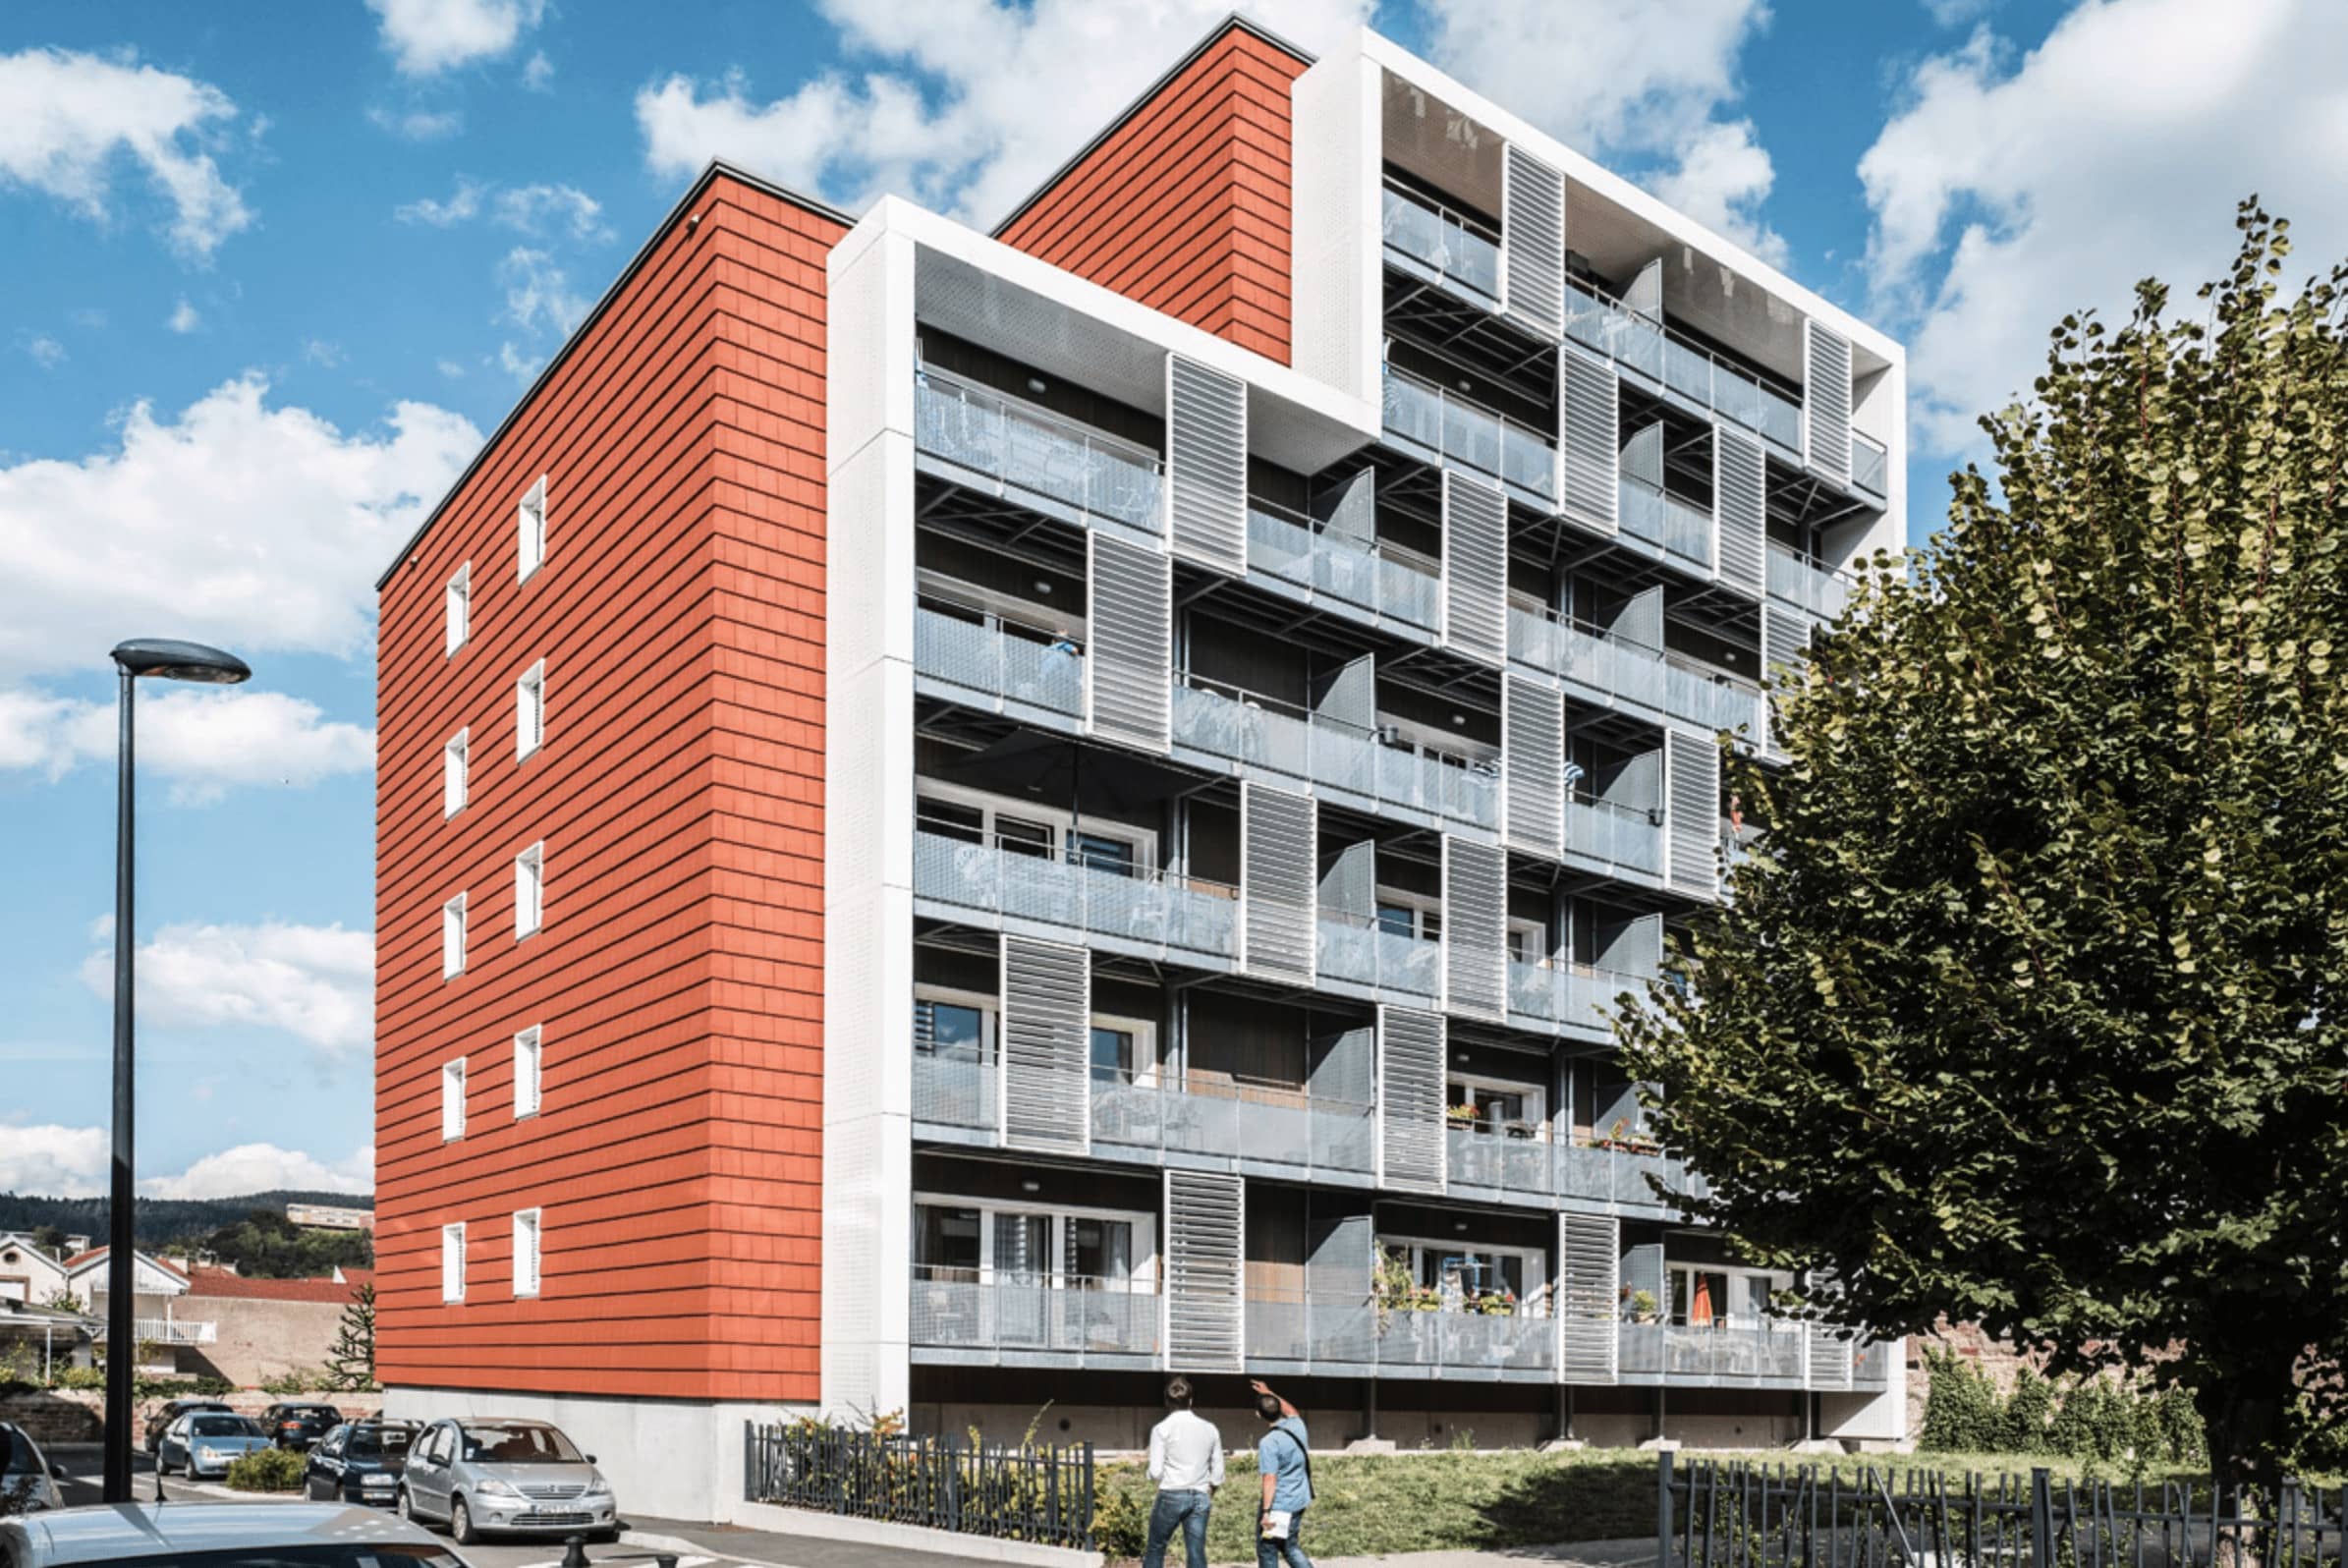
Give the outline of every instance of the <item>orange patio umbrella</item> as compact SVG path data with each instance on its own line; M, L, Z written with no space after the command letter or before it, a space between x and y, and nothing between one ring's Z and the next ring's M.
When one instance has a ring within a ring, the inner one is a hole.
M1699 1275L1690 1309L1689 1319L1692 1326L1705 1327L1711 1326L1714 1320L1714 1312L1708 1279Z

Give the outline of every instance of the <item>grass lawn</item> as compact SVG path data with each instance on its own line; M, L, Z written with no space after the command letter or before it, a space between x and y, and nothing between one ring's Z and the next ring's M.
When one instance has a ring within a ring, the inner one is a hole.
M1516 1451L1313 1457L1317 1498L1307 1519L1305 1547L1316 1557L1454 1548L1489 1548L1651 1536L1656 1512L1656 1456L1614 1448L1550 1454ZM1771 1465L1838 1465L1846 1477L1871 1464L1881 1470L2022 1475L2042 1464L2059 1478L2080 1476L2083 1461L2057 1456L1991 1454L1809 1456L1686 1451L1681 1462L1739 1458ZM1095 1525L1102 1547L1112 1558L1139 1556L1153 1489L1139 1464L1118 1464L1101 1472L1102 1506ZM1210 1522L1209 1557L1217 1563L1254 1560L1254 1505L1259 1484L1252 1459L1233 1458ZM2152 1466L2146 1484L2205 1474L2186 1466ZM2115 1480L2116 1467L2106 1464L2097 1473Z

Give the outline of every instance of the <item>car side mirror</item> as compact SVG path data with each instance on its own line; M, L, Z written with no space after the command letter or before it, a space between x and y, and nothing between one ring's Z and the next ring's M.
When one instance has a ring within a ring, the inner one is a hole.
M592 1465L597 1462L595 1454L588 1454L585 1456L587 1463Z
M61 1463L56 1461L51 1461L48 1467L51 1478L58 1480L65 1480L69 1479L65 1470Z

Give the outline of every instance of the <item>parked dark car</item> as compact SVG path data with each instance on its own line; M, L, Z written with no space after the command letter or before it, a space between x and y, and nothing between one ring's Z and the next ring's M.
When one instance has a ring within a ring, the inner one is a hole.
M227 1402L214 1398L190 1397L167 1400L146 1424L144 1437L146 1451L151 1455L157 1453L163 1431L181 1416L197 1411L230 1412L232 1408Z
M349 1423L331 1429L308 1453L304 1482L305 1495L309 1499L390 1507L394 1503L398 1482L418 1429L414 1424L369 1419Z
M333 1405L302 1402L287 1402L270 1405L260 1418L262 1428L280 1447L306 1451L345 1419Z

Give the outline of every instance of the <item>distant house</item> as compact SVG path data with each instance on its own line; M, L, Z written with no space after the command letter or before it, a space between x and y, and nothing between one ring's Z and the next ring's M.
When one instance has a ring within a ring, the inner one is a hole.
M65 1262L39 1246L30 1236L20 1232L0 1232L0 1300L43 1306L67 1290L67 1268Z
M216 1374L246 1387L298 1369L319 1370L330 1361L344 1312L361 1289L373 1283L372 1269L338 1269L331 1278L270 1279L250 1277L220 1266L192 1269L190 1297L181 1305L185 1316L203 1317L212 1334L192 1352L181 1355L181 1370Z
M191 1287L190 1275L181 1268L142 1252L134 1253L134 1294L140 1300L142 1316L149 1298L166 1302L186 1295ZM108 1288L108 1248L99 1247L71 1258L65 1261L66 1287L77 1305L86 1310L102 1304Z
M366 1208L295 1203L286 1206L286 1217L290 1223L302 1227L372 1232L374 1224L373 1210Z

